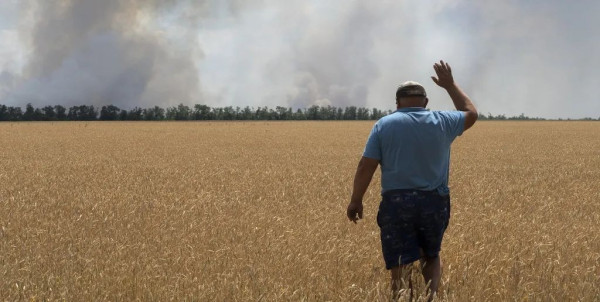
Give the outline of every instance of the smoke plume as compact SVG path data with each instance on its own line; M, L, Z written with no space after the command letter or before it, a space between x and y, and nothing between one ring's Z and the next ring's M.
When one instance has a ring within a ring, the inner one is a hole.
M14 76L6 75L8 84L13 86L12 97L24 102L31 102L35 104L115 104L126 107L160 105L201 101L200 81L196 66L202 55L194 28L203 13L204 5L194 1L193 11L187 4L164 1L131 0L127 1L115 0L64 0L60 1L28 1L22 4L21 12L33 21L21 27L24 43L30 53L19 80L14 80ZM168 13L177 14L178 19L176 36L167 34L160 20ZM177 10L185 10L186 14L178 14Z
M567 2L558 0L540 1L513 0L505 1L430 0L426 1L292 0L287 1L265 0L147 0L22 0L0 5L3 11L15 10L18 21L0 13L0 103L24 106L28 101L38 106L48 104L114 104L123 108L203 103L212 106L288 106L302 109L312 105L363 106L393 109L395 87L406 80L416 80L426 85L432 109L452 109L452 104L445 92L431 81L433 63L441 59L451 62L456 80L471 97L482 113L547 117L600 117L600 101L597 96L600 40L594 38L595 29L600 27L600 2L589 0Z

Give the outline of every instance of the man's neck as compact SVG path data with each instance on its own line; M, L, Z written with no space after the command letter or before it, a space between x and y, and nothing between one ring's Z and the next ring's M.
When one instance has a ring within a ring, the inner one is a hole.
M409 108L426 108L422 106L397 106L396 110L397 108L397 110Z

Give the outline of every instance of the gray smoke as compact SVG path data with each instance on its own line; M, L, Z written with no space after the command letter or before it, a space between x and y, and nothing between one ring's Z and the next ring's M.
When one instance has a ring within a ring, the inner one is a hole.
M294 54L294 82L299 93L288 95L290 104L295 107L305 107L313 103L319 103L323 105L335 104L337 106L365 106L368 95L368 88L379 75L378 68L372 60L366 54L373 48L373 26L377 21L377 16L364 2L350 7L347 11L343 12L343 19L328 25L327 31L316 28L307 39L295 45Z
M65 1L25 1L20 10L27 13L32 20L29 28L22 27L25 44L31 53L17 84L12 79L12 97L23 102L31 102L35 104L91 104L100 105L113 103L124 107L162 105L192 102L201 97L199 77L196 66L202 55L194 28L204 11L204 5L195 1L193 6L183 3L156 0L152 1L142 0L129 1L113 0L69 0ZM177 37L167 35L157 21L167 13L177 14ZM184 9L185 14L177 13Z
M207 0L201 1L119 0L65 0L61 1L27 0L19 3L20 20L12 29L0 32L0 103L22 105L31 101L34 105L55 104L115 104L122 107L203 103L212 106L289 106L302 109L311 105L363 106L393 109L395 87L406 79L424 83L430 97L430 107L434 109L452 109L452 104L445 92L434 85L430 78L433 73L432 64L442 58L450 62L457 80L483 113L549 117L600 117L600 101L597 96L600 42L595 36L596 28L600 28L600 2L591 0L573 1L550 0L546 1L511 0L503 1L430 0L426 1L292 0ZM16 57L13 63L1 57Z

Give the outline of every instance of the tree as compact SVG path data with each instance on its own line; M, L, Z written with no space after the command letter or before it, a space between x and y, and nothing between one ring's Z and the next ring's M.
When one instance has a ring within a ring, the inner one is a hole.
M42 121L46 119L44 115L44 114L40 108L37 108L34 110L33 119L31 120L36 121Z
M336 118L337 108L329 105L325 107L319 107L319 119L324 120L335 120Z
M165 117L165 110L162 108L158 106L154 106L153 108L144 109L144 120L163 120Z
M128 111L126 110L122 110L119 112L119 116L118 119L121 120L127 120L128 118Z
M362 108L358 108L357 113L357 119L360 120L368 120L369 118L369 111L367 108L361 107Z
M191 111L189 107L185 105L181 104L179 104L176 111L175 120L189 120L191 116Z
M260 120L268 120L270 116L268 107L264 106L266 107L258 107L255 114L255 119Z
M279 120L287 120L291 118L291 113L289 116L288 113L288 108L280 106L276 106L276 119Z
M139 107L135 107L128 112L127 120L137 121L142 120L143 120L143 109Z
M0 121L7 121L9 120L8 107L5 105L0 105Z
M253 114L253 110L248 106L247 106L240 112L239 119L242 120L251 120L254 118Z
M98 116L98 112L96 110L93 105L88 106L82 105L84 106L80 106L80 112L81 120L89 121L93 120L97 120Z
M31 103L29 103L26 105L26 109L24 114L23 112L22 120L27 121L33 121L34 119L35 110Z
M120 109L117 107L113 105L108 105L110 106L104 106L101 108L100 115L100 120L113 121L119 119L119 117Z
M167 120L175 120L175 119L177 112L177 108L175 107L168 107L166 110L166 116L165 116Z
M55 108L56 115L56 119L59 120L66 120L67 118L66 112L66 108L60 105L57 105L53 108Z
M223 108L223 115L222 119L225 120L234 120L236 115L235 110L230 106Z
M277 112L274 110L269 108L268 111L268 115L267 119L270 120L277 120L278 116Z
M342 120L343 118L343 112L344 112L342 108L340 107L341 108L337 108L336 117L335 119L338 120Z
M277 106L273 109L266 106L254 108L247 106L243 108L230 106L212 108L206 105L196 104L191 108L183 104L164 109L158 106L147 108L136 107L130 110L122 110L113 105L102 106L99 111L92 105L71 106L68 110L60 105L37 108L28 103L24 112L18 107L9 107L5 105L0 105L0 121L19 120L76 120L80 121L99 120L201 120L325 120L357 120L378 119L393 111L382 111L376 108L369 109L362 107L351 106L342 108L329 105L325 106L313 105L307 109L298 109L294 112L291 107ZM503 115L493 116L489 113L487 118L500 119L531 119L523 114L508 118ZM486 119L482 114L479 118Z
M320 119L319 112L319 106L315 105L312 105L312 106L308 108L306 114L306 118L309 120L318 120Z
M371 113L370 119L372 120L376 120L380 119L383 115L381 111L382 110L380 110L376 108L372 108Z
M194 104L193 119L196 120L209 120L213 119L212 116L211 109L210 107L206 105L196 104L195 106Z
M80 112L79 106L74 106L70 107L67 115L67 119L70 120L79 120Z
M298 108L296 112L295 112L293 117L295 121L296 120L305 120L306 118L305 114L302 110Z
M42 108L42 109L44 117L45 120L49 120L52 121L57 119L55 109L53 106L46 106Z
M69 108L69 111L67 115L67 119L70 120L88 121L92 120L96 120L98 117L98 113L95 109L93 105L88 106L84 105L80 105L82 106L73 106Z
M344 113L344 120L356 120L357 116L357 108L354 106L349 106L351 107L346 107Z
M8 107L8 120L11 121L17 121L22 120L22 117L23 113L21 107Z

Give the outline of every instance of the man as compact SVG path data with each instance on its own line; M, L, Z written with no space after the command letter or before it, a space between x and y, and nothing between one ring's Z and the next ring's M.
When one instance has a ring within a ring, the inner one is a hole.
M396 92L397 111L379 120L372 129L356 172L351 200L347 210L347 217L355 223L363 216L363 197L379 164L381 165L382 199L376 219L381 231L382 250L387 270L391 270L392 289L396 295L403 276L409 275L410 263L421 259L423 277L429 284L431 300L438 289L441 277L441 262L439 253L444 232L449 222L450 210L450 199L448 186L450 147L453 140L476 122L478 114L472 102L454 81L450 66L441 60L433 65L437 77L431 77L436 84L446 90L458 111L430 111L426 109L428 100L425 89L419 83L410 81L400 85Z

